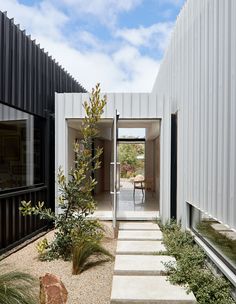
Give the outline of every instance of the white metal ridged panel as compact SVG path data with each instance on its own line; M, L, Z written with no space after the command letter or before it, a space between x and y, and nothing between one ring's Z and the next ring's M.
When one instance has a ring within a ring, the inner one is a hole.
M149 97L149 110L148 108L149 116L150 118L154 117L158 117L158 113L162 113L162 108L163 106L161 102L158 102L158 100L159 100L157 95L155 94L150 94Z
M125 116L124 117L128 118L132 117L132 105L130 101L131 99L131 95L133 94L129 93L125 93L123 97L124 103L124 113L121 114Z
M231 63L230 80L231 78L230 85L231 102L230 113L230 151L229 162L230 166L229 171L230 169L229 188L229 202L230 200L229 209L229 221L231 226L233 227L236 216L236 206L235 202L236 192L236 163L235 159L236 151L236 133L234 132L236 129L236 118L235 120L236 114L236 86L234 85L236 82L236 56L232 56L232 53L235 52L236 46L236 35L231 35ZM236 10L236 2L231 0L231 32L236 28L236 19L234 13Z
M162 118L162 100L158 98L156 94L142 93L101 93L107 96L107 104L105 107L103 117L106 118L113 118L115 109L117 109L120 115L120 118L138 118L142 119L149 118ZM60 111L63 111L65 119L74 118L80 118L84 116L84 109L82 105L84 101L88 101L90 96L89 93L60 93L56 95L58 96L56 107L60 108Z
M70 94L67 99L67 102L65 106L65 116L68 117L72 114L70 113L73 113L73 94Z
M178 18L174 32L154 86L152 92L171 98L171 112L178 112L178 186L177 194L179 218L186 219L186 200L231 227L236 228L236 132L236 125L235 121L236 113L236 39L235 35L236 21L236 4L234 0L223 1L219 0L206 0L202 1L188 0L185 4Z
M149 94L145 93L141 93L140 96L140 117L149 117L148 108L149 110Z
M106 94L107 98L107 102L106 109L104 114L107 115L104 117L112 118L114 116L115 106L114 99L114 95L113 93L110 93Z
M136 94L132 94L131 102L132 106L131 105L132 109L132 117L136 117L139 118L140 116L140 96L137 92Z
M122 118L124 114L123 105L123 94L121 93L117 93L115 96L115 103L114 105L120 115L123 115L121 116Z

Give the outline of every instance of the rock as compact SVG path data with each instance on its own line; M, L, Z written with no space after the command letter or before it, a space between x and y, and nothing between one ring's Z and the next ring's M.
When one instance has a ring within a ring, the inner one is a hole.
M68 293L64 285L60 279L60 278L52 274L48 273L47 273L42 277L40 277L40 304L65 304L67 303Z

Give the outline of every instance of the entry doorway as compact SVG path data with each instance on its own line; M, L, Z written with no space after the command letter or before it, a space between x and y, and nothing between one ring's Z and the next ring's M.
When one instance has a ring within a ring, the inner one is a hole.
M135 131L132 129L123 129L122 131L127 133L127 138L118 138L118 160L120 164L120 192L118 200L118 210L125 211L158 211L157 194L153 186L154 174L150 173L147 164L146 152L150 156L153 151L145 151L151 147L148 144L146 147L145 133L145 129L136 129L138 134L144 130L144 137L142 138L137 137L132 139L129 131ZM148 171L146 177L146 170Z
M144 206L146 196L145 185L145 142L144 138L138 141L138 138L134 138L132 139L127 137L123 139L118 139L118 160L120 164L120 184L119 207L118 205L119 210L130 211L140 210L144 210ZM129 129L125 129L125 130L129 135Z
M111 164L113 161L114 149L115 145L117 149L117 162L121 162L119 173L119 190L116 195L116 205L117 219L124 219L132 215L133 219L145 219L140 214L152 212L155 219L159 214L160 170L160 120L156 119L136 120L119 119L117 123L117 133L116 144L114 141L114 128L113 120L109 119L103 119L98 123L99 131L99 135L94 142L94 148L99 147L103 147L103 154L101 157L101 168L96 172L95 176L97 183L94 193L95 199L97 203L97 211L98 217L105 219L111 219L113 215L114 196L111 192L112 169ZM82 121L78 119L72 119L67 121L68 129L68 167L73 166L73 142L80 139L79 129ZM124 174L125 157L121 157L122 149L124 150L125 145L133 151L138 150L135 154L137 167L130 169ZM142 176L144 181L142 190L138 187L134 190L134 184L136 176Z

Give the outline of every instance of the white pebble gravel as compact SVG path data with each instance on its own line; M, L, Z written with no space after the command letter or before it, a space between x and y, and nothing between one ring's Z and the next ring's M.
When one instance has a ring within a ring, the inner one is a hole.
M0 262L2 264L7 264L8 270L18 270L26 272L39 278L41 276L48 272L59 276L69 292L68 304L109 304L111 291L112 280L114 265L114 261L107 262L92 268L76 276L72 274L72 266L71 262L65 262L61 260L56 260L48 262L42 262L38 260L36 246L40 239L47 237L48 240L52 239L54 232L52 231L46 235L23 248L9 256ZM106 237L103 242L104 247L115 256L116 245L116 241L113 237L113 232L111 222L104 222L106 233L105 232Z

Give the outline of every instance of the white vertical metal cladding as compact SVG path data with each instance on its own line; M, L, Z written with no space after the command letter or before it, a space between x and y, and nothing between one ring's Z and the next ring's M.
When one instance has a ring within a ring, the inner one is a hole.
M158 119L162 119L163 109L162 99L158 98L157 94L151 93L101 93L102 96L105 95L107 96L107 103L104 110L103 118L113 118L114 112L117 109L121 118L147 119L151 118ZM63 119L76 118L83 118L85 113L84 112L83 105L84 101L89 101L90 93L56 93L56 123L58 123L57 128L60 128Z
M178 217L183 219L185 224L186 214L186 202L188 202L227 225L236 229L236 112L236 37L235 33L236 25L236 0L207 0L201 1L187 0L178 18L172 37L169 48L166 53L154 86L153 92L170 99L172 112L178 111L178 166L177 205Z
M66 148L67 144L66 138L67 140L67 126L65 118L64 120L65 115L65 111L64 98L63 94L55 94L55 166L55 181L57 181L57 173L60 167L65 171L63 172L67 172L67 150ZM55 205L55 213L58 213L59 211L57 199L58 195L58 191L59 191L57 182L55 184L55 193L57 194L55 200L56 200ZM73 101L72 104L68 103L68 107L71 107L71 111L73 111Z

